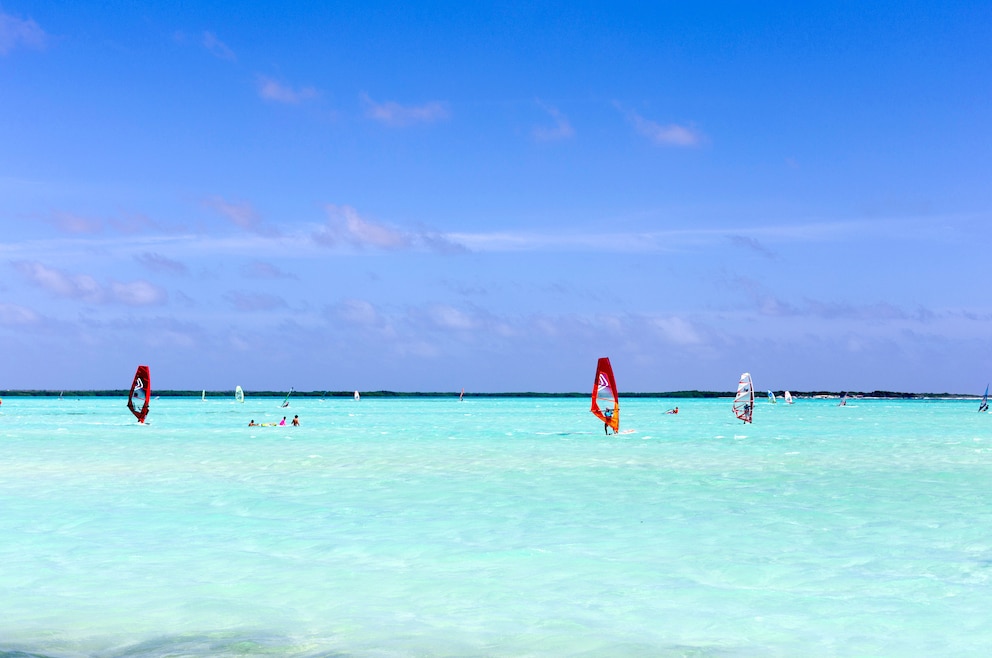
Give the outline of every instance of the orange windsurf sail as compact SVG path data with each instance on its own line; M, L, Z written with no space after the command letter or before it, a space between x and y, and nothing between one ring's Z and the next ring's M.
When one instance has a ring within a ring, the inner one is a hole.
M603 357L598 360L595 380L592 392L591 410L594 415L612 428L615 433L619 428L619 400L613 371L608 357Z

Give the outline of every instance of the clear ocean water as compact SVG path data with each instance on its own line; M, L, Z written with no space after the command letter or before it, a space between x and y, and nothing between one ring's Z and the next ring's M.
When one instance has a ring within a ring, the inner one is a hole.
M793 406L758 401L753 426L735 420L729 400L624 399L621 422L632 434L607 437L584 399L293 399L284 411L278 398L251 399L169 398L154 400L148 426L136 425L121 398L4 398L0 411L0 656L620 656L988 656L992 646L992 415L978 414L975 400L876 401L797 400ZM299 413L303 426L248 428L248 420L270 422ZM681 414L665 415L678 402Z

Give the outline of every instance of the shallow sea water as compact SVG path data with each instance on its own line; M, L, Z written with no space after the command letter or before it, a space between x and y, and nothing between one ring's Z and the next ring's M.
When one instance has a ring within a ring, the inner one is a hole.
M148 426L136 424L120 398L5 398L0 409L0 656L585 656L986 656L992 646L992 416L976 413L978 401L941 401L799 400L793 405L758 402L753 426L735 421L729 400L623 400L621 424L636 433L606 437L583 399L509 398L293 399L285 411L279 398L249 399L242 405L227 399L154 399ZM274 422L286 414L300 414L302 426L248 428L248 420ZM680 415L663 414L677 402Z

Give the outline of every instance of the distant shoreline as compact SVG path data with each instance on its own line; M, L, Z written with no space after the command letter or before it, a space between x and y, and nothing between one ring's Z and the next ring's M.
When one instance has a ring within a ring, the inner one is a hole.
M920 393L881 391L862 392L854 391L791 391L793 398L804 399L817 398L838 399L845 393L849 398L880 399L979 399L981 395L942 393ZM50 390L12 389L0 391L0 397L123 397L128 396L128 389L87 390ZM735 391L690 391L653 392L623 392L621 398L706 399L711 398L734 398ZM529 392L472 393L465 392L464 398L589 398L589 392L567 392L561 393ZM401 392L380 390L376 391L359 391L362 398L435 398L458 397L460 392ZM293 398L353 398L354 391L294 391ZM201 397L203 390L158 390L153 393L157 397ZM245 391L248 397L286 397L286 391ZM234 398L233 390L205 391L207 398ZM781 398L783 391L772 391ZM759 393L755 397L765 397Z

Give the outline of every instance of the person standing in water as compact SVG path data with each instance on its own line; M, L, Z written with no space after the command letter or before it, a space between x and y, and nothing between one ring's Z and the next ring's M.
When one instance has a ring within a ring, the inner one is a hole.
M610 423L612 419L613 413L613 409L605 409L604 413L606 420L604 423L604 430L605 434L610 435Z
M300 422L298 416L299 415L294 415L294 417L292 421L292 425L295 426L300 426Z

